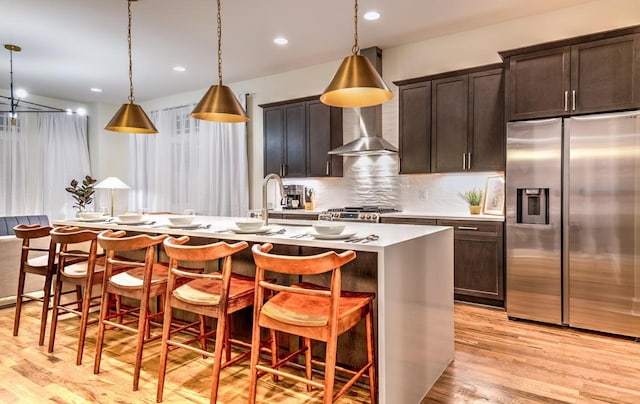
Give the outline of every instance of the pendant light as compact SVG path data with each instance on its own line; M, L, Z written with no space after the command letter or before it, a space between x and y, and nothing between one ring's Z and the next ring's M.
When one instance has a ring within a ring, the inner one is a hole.
M338 70L327 88L320 98L321 102L328 105L338 107L365 107L378 105L390 100L394 96L386 84L373 66L366 57L359 55L358 36L357 26L358 18L358 1L355 0L355 7L354 25L355 29L354 40L354 44L352 48L352 54L344 59Z
M191 113L191 117L202 120L232 123L247 122L249 118L230 88L222 84L222 59L221 36L221 1L217 0L217 27L218 51L217 55L218 67L218 84L211 86Z
M157 130L140 105L134 103L135 98L133 89L132 70L131 21L132 21L131 2L136 0L127 0L128 6L128 47L129 69L129 77L130 91L128 99L129 103L123 104L106 126L105 129L110 131L139 134L157 134Z

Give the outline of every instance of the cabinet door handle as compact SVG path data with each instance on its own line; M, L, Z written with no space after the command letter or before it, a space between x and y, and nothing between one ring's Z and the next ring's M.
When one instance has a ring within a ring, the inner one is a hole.
M478 231L479 229L478 227L466 226L458 226L457 229L460 230L465 230Z
M465 171L466 169L466 153L463 153L462 160L462 170Z
M564 94L564 111L567 112L568 110L568 91L565 91Z
M471 170L471 160L472 162L471 157L472 153L470 152L467 153L468 155L467 170Z
M576 109L576 90L572 90L572 111L575 111Z
M283 176L285 176L285 178L288 174L288 166L289 165L285 164L283 166Z
M326 163L326 175L329 176L330 174L330 160L327 160Z

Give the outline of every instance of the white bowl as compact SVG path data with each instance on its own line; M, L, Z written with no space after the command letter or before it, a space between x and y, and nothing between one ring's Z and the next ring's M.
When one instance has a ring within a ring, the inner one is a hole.
M245 219L237 220L235 223L238 229L250 231L251 230L258 230L262 228L264 224L263 220L256 218L249 218Z
M124 223L129 222L137 222L142 220L143 219L143 215L141 214L130 212L129 212L119 215L118 216L118 220Z
M194 217L189 215L185 215L187 216L172 216L168 217L168 219L171 223L173 225L190 225L193 221Z
M317 222L313 224L313 226L315 231L320 235L337 235L341 234L344 230L346 225L344 223L330 222Z
M88 220L95 219L99 219L103 217L103 213L101 212L79 212L77 216L83 219L90 219Z

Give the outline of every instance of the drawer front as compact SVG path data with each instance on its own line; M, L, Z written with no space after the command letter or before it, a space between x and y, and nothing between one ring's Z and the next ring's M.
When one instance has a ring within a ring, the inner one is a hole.
M392 224L402 224L423 225L436 225L437 221L436 219L420 218L397 218L381 217L381 223Z
M454 227L455 236L464 235L490 236L497 237L502 237L503 233L503 222L494 222L458 220L453 220L439 219L436 224L443 226L450 226Z

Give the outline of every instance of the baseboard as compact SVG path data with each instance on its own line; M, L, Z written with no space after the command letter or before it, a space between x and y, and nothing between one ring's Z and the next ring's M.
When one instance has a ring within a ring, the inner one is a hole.
M3 297L0 297L0 308L3 308L11 306L15 306L16 302L16 296L7 296ZM29 293L25 295L30 296L36 298L40 298L40 299L44 296L44 292L42 291L37 291Z

